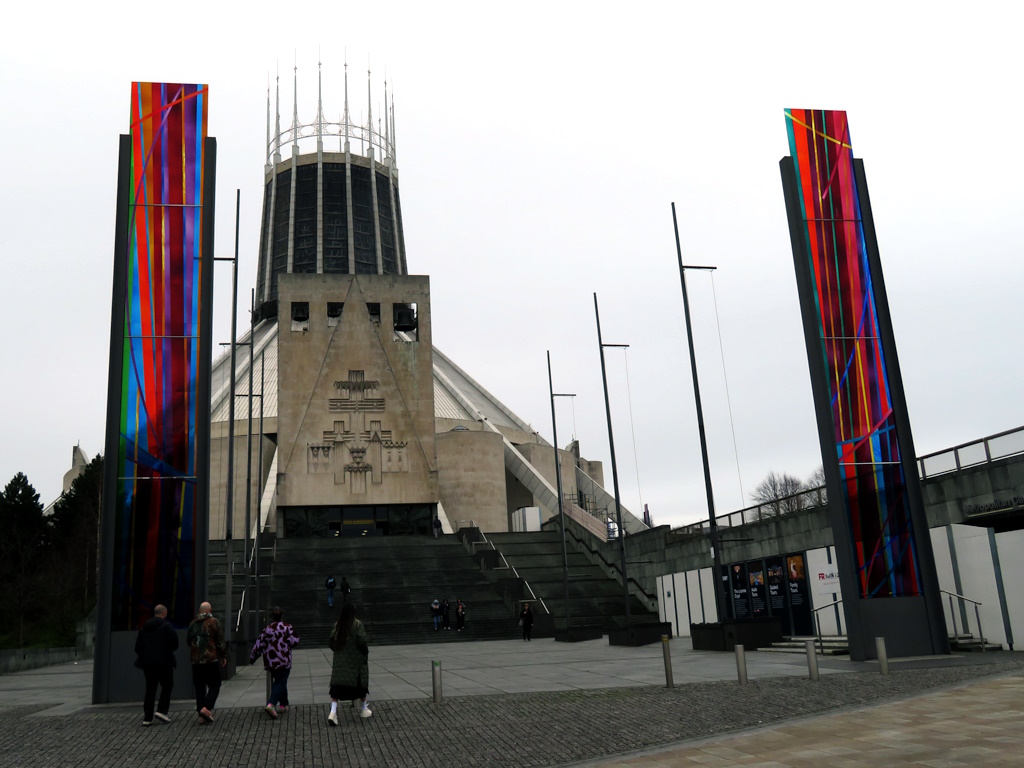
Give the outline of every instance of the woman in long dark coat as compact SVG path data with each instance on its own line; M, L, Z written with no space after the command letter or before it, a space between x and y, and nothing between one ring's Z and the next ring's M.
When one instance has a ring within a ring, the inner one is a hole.
M328 725L338 726L337 707L339 700L352 700L360 716L366 718L371 716L372 712L367 705L368 685L368 647L365 626L356 618L353 603L346 603L343 608L331 634L329 644L333 652L332 671L330 682L331 709L328 719Z

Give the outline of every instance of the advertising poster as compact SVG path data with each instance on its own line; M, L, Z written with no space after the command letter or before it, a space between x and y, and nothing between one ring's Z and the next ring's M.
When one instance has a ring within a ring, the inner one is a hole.
M727 565L721 565L721 574L720 572L722 594L725 600L724 612L727 618L737 618L734 609L730 575L731 567Z
M790 613L787 608L787 584L785 574L785 560L781 557L765 558L766 583L767 599L771 615L781 619L783 635L794 635Z
M788 585L788 592L792 614L794 635L810 635L814 634L812 610L809 597L806 576L806 562L803 553L786 555L786 573Z
M751 615L756 618L769 616L766 597L765 568L763 561L748 561L747 568L749 587L749 595Z
M743 564L733 564L730 570L732 593L732 599L735 618L740 619L751 618L751 611L749 593L749 587L747 579L746 569Z

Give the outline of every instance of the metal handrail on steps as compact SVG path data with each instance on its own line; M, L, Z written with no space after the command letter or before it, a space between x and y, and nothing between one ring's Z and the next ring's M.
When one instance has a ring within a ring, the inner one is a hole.
M947 595L949 599L950 614L954 629L953 636L958 638L958 632L956 620L956 613L953 607L953 598L968 602L974 605L982 653L986 650L985 646L986 644L982 628L980 617L980 607L982 603L962 595L945 590L940 589L941 593ZM963 630L969 634L969 628L965 619Z
M620 564L608 561L599 550L591 546L566 526L566 535L572 538L577 550L589 558L593 564L608 571L610 577L613 570L618 574L618 578L621 582ZM631 584L630 593L635 597L640 597L632 593L634 589L644 597L640 602L646 601L648 608L657 611L658 598L649 594L636 578L627 574L627 581ZM595 557L600 563L593 562Z
M828 608L833 607L843 602L842 598L839 599L821 607L812 609L812 613L814 614L819 646L819 651L820 655L824 655L823 637L822 636L819 611Z
M473 542L473 552L475 553L477 544L482 543L487 544L491 550L496 551L504 564L503 569L507 569L511 570L515 577L521 581L532 597L532 601L540 603L546 613L550 614L551 612L542 598L538 597L527 580L519 575L517 569L509 563L502 552L490 541L484 536L484 542ZM481 530L481 535L484 535Z

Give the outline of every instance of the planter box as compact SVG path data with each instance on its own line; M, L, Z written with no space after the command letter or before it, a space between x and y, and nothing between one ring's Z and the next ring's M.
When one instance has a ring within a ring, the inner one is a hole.
M667 622L639 624L632 625L628 628L619 628L608 631L609 645L637 647L661 641L661 635L672 636L671 623Z
M731 651L738 645L743 645L746 651L770 646L772 643L783 640L781 620L777 618L760 618L756 619L726 620L720 623L694 624L690 625L693 650Z
M565 629L556 630L554 636L556 641L561 642L576 642L600 639L603 637L603 630L599 627L591 626L571 627L571 635L567 637Z

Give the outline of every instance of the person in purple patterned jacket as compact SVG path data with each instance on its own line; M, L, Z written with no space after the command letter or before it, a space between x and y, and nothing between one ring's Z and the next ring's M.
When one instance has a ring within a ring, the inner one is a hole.
M255 663L256 659L262 655L265 669L271 672L271 688L270 699L265 709L270 719L276 719L279 712L287 711L289 703L287 689L287 684L292 664L292 648L300 642L300 638L294 634L292 625L283 622L283 610L279 607L274 607L271 614L272 620L262 631L250 653L250 664Z

